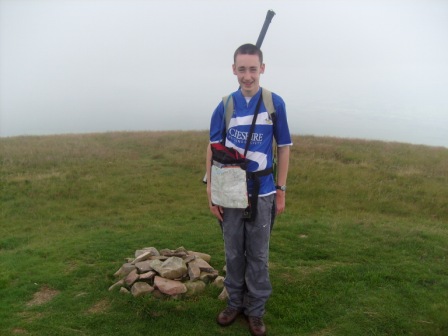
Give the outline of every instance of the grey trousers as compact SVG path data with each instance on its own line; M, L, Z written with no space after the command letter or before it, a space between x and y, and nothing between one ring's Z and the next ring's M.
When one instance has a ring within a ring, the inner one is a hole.
M272 211L274 204L275 194L258 198L257 215L254 222L246 221L242 218L243 210L225 208L224 212L222 225L225 249L226 265L227 269L226 276L224 283L229 296L228 306L238 310L243 311L245 315L260 317L264 315L265 311L265 305L272 291L268 270L269 244L271 225L274 216Z

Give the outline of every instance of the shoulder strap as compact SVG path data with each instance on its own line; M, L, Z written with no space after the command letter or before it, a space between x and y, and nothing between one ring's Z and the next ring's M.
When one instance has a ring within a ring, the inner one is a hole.
M268 90L263 88L262 90L263 100L265 106L267 110L268 114L271 119L273 123L274 130L274 134L275 134L276 123L276 119L275 108L273 103L272 94L273 93ZM274 135L273 139L273 144L272 148L273 152L273 172L274 180L276 179L277 171L277 145L276 140Z
M273 115L274 112L275 114L275 108L273 103L272 94L273 93L268 90L263 88L262 91L263 101L268 113L269 113L270 118L274 120Z
M232 116L234 111L234 105L233 98L232 94L231 94L224 97L223 96L223 100L225 111L225 122L226 126L225 130L227 131Z

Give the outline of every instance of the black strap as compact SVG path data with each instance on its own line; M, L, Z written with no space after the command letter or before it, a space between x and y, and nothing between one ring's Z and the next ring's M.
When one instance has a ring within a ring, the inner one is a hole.
M258 177L265 176L269 175L273 173L273 168L271 167L272 168L267 168L263 170L254 172L246 172L247 178L251 179L255 177Z
M247 172L247 177L253 180L253 187L252 194L249 201L249 207L245 211L245 215L246 219L250 221L254 221L256 216L258 202L258 198L260 186L260 182L259 177L267 175L273 172L271 171L273 170L267 169L262 171L256 172ZM256 106L255 111L250 130L248 136L245 149L244 156L246 156L255 127L256 121L259 111L261 104L262 98L262 94L261 92Z
M259 111L261 104L262 98L262 94L260 93L259 99L258 99L254 114L250 130L248 135L244 153L244 156L246 156L250 143L255 127L256 121Z
M259 177L262 176L268 175L273 172L271 167L262 171L256 172L247 172L247 177L254 180L252 194L249 201L249 207L245 210L245 214L249 214L245 218L251 221L255 219L258 200L259 191L260 185ZM257 118L260 109L262 98L262 91L260 93L255 110L251 126L248 134L247 141L245 147L244 155L246 158L247 151L248 151L252 136L254 131ZM222 138L225 144L226 135ZM227 132L227 129L224 130Z
M273 173L273 171L272 167L260 171L254 172L246 172L246 174L247 178L252 180L253 181L252 190L252 194L250 198L250 203L249 207L245 210L248 214L247 219L251 221L255 220L257 210L258 202L258 198L260 187L260 177L265 176L266 176Z

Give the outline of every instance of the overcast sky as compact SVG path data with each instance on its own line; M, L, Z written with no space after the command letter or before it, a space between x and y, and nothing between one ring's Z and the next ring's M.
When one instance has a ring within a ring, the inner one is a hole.
M386 140L448 147L448 0L271 0L202 0L0 0L0 136L146 130L208 130L211 113L223 96L237 89L238 84L231 70L233 52L241 43L256 42L268 9L276 12L263 44L266 68L260 84L284 97L292 133L299 135L319 135Z

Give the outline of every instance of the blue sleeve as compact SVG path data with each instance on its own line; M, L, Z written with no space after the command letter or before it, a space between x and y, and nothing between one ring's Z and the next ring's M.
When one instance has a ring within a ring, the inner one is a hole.
M224 106L222 101L221 101L216 108L213 113L211 118L210 127L210 142L213 143L221 142L222 141L223 131L225 126L224 113Z
M285 146L292 145L292 141L291 138L287 119L285 103L281 97L273 93L273 101L275 109L276 116L276 120L275 133L274 135L278 146Z

